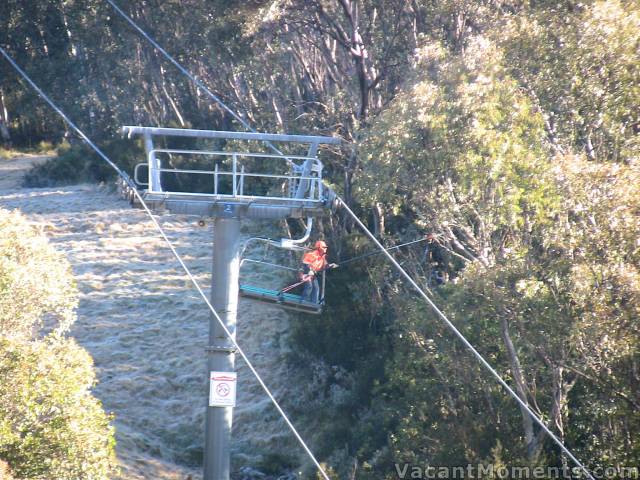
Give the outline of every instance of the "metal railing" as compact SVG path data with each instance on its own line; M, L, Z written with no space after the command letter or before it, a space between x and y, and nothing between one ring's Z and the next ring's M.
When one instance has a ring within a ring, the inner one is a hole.
M203 196L251 200L254 199L281 200L289 202L297 202L301 200L319 202L323 202L322 163L315 157L292 155L285 156L263 153L175 149L153 149L147 152L148 163L135 165L134 180L139 184L148 186L148 193L197 196ZM166 154L206 156L231 158L230 170L221 170L221 162L215 161L213 170L170 168L163 168L158 154ZM162 174L213 176L209 193L167 191L162 188ZM274 159L283 161L282 174L248 172L241 159ZM264 195L246 188L246 183L253 179L261 179L271 181L281 180L281 187L287 185L282 195ZM145 182L140 177L140 169L147 167L149 181ZM301 199L298 195L300 185L304 183L305 192ZM231 188L229 192L228 183L221 183L222 179L231 179ZM306 171L308 175L302 175Z
M322 181L322 164L317 157L320 145L338 145L342 142L337 138L325 136L275 134L252 132L237 132L133 126L123 126L123 133L131 137L135 135L142 136L147 157L148 182L141 181L139 173L142 165L136 166L134 178L139 184L149 186L144 195L150 196L159 195L165 200L185 200L184 204L197 201L208 202L222 200L239 200L243 202L255 202L259 204L261 200L288 208L320 206L326 202L325 196L331 191L324 191ZM184 137L198 139L214 139L257 142L273 147L277 154L253 153L245 151L226 152L195 149L163 149L155 147L153 140L158 137ZM163 168L161 161L157 156L166 154L222 156L231 159L230 169L223 170L219 161L214 162L212 170ZM163 187L163 180L170 175L204 175L213 177L210 185L203 181L189 182L192 192L177 191ZM271 173L248 172L251 165L247 160L254 159L253 165L260 159L282 160L282 167ZM305 156L282 153L274 147L272 142L285 143L296 148L306 147L307 152ZM273 189L265 188L269 182L279 183L279 193L273 194Z
M268 266L277 269L287 270L289 271L298 272L299 269L282 265L249 258L243 258L240 263L240 267L241 269L245 262L259 264Z

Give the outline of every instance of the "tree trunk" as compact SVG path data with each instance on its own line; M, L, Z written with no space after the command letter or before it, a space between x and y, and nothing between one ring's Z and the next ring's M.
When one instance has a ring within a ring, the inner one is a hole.
M345 39L349 45L349 50L355 66L356 74L359 88L360 100L360 106L358 114L358 118L361 123L366 122L369 109L369 99L371 87L374 83L367 67L368 52L365 46L359 30L359 15L358 0L338 0L341 6L344 14L349 23L351 31L349 39Z
M11 139L9 131L3 119L0 119L0 139L1 137L3 143L7 145L11 145Z
M379 238L384 238L385 234L385 213L383 204L379 202L374 205L373 213L374 217L374 235Z
M171 95L167 87L167 81L165 69L161 66L159 66L160 76L160 87L171 108L176 116L181 127L184 128L186 124L183 116L179 109L178 105Z
M11 140L10 133L8 129L8 112L6 108L4 99L4 95L2 90L0 90L0 138L4 144L9 145L11 144Z
M515 383L515 388L516 392L522 401L529 406L529 402L527 396L528 391L514 344L511 340L508 323L504 314L501 317L501 331ZM524 407L520 406L528 459L534 464L540 453L540 442L536 437L534 430L533 420L530 415Z

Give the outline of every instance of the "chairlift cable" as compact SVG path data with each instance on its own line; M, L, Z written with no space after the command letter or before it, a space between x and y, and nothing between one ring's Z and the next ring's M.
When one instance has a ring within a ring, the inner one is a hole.
M517 402L532 418L554 441L567 455L585 474L591 480L596 480L581 462L572 453L564 444L546 425L530 407L517 394L506 382L501 376L455 326L415 281L397 261L383 246L342 199L338 197L341 204L363 231L374 243L407 281L411 284L437 315L445 324L476 358L495 378Z
M338 262L339 266L342 266L349 263L368 257L382 254L384 252L376 250L354 257L350 258L346 260ZM426 238L422 238L417 240L416 240L384 249L384 251L389 251L401 248L402 247L426 241Z
M341 204L362 230L374 243L399 271L402 275L418 292L437 315L472 353L478 360L496 379L516 401L586 475L591 480L596 480L586 468L571 452L564 444L544 423L539 417L517 394L475 348L428 296L424 291L394 258L389 254L366 226L360 220L341 197L332 190L330 186L323 182L328 189L333 192L337 201ZM149 41L184 74L200 87L215 101L226 110L230 112L248 131L255 132L253 128L236 114L198 80L187 71L172 57L154 41L131 19L110 0L106 0L138 31ZM267 145L279 154L284 155L272 143L267 141Z
M182 66L179 62L164 49L139 26L112 0L106 0L127 22L145 38L177 68L182 73L190 79L194 84L200 88L221 107L250 132L259 133L249 123L229 107L203 83ZM272 142L268 140L264 142L278 154L286 157L284 153L277 148Z
M164 230L138 191L132 183L130 178L96 146L32 80L14 61L4 49L0 46L0 52L6 59L28 83L63 119L69 126L73 128L84 141L105 161L109 164L126 183L131 186L136 197L180 265L193 285L196 289L243 360L255 377L298 441L301 445L325 480L331 480L301 436L259 374L245 353L226 326L189 269L166 234Z

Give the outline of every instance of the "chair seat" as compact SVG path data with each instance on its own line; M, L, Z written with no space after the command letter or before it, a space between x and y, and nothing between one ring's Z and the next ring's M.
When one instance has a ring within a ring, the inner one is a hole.
M310 302L304 299L299 295L288 293L281 293L277 291L249 285L240 285L239 290L241 296L254 300L270 304L276 306L280 306L285 309L293 310L313 314L320 314L324 305Z

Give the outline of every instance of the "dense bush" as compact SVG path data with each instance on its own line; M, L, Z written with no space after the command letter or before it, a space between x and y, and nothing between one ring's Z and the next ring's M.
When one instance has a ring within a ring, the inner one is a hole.
M113 429L99 403L89 392L95 381L92 361L87 352L63 336L74 319L77 296L69 264L19 213L0 210L0 475L5 469L17 478L45 480L108 479L115 469Z
M88 183L105 182L115 178L116 172L100 157L89 147L83 144L73 145L64 142L57 150L57 156L44 163L35 166L24 176L24 183L26 187L36 188L74 184L86 182ZM122 139L115 139L101 145L101 149L110 160L132 175L134 165L144 161L144 153L137 143Z
M90 390L95 381L92 360L86 351L70 340L52 337L43 341L29 342L0 339L0 437L0 457L9 463L13 475L19 478L49 480L109 479L114 467L114 446L113 429L99 402L91 395Z
M550 189L549 170L551 163L544 145L545 135L542 116L536 112L530 100L502 66L503 54L489 41L480 37L471 42L464 56L448 56L437 47L429 45L421 50L418 79L393 101L372 127L362 146L362 173L358 189L359 197L369 203L380 203L388 211L401 210L412 213L416 223L432 231L439 232L442 240L446 239L458 259L465 262L476 261L488 265L505 252L511 237L533 222L545 222L546 211L557 198Z
M77 293L69 264L65 260L48 242L46 238L38 233L25 219L20 213L0 210L0 333L6 336L20 338L31 338L43 326L49 331L60 333L67 331L74 319L74 313L77 303Z
M638 59L638 47L640 40L640 6L638 2L626 0L610 0L580 3L572 11L561 2L541 8L532 15L512 17L495 34L506 51L508 69L519 79L522 86L535 100L544 115L546 127L550 139L558 149L569 146L582 150L590 159L624 162L637 161L640 144L640 115L636 106L640 103L640 63Z
M45 141L40 141L37 145L27 148L21 146L19 150L10 148L10 147L5 148L4 146L0 145L0 159L7 159L18 156L23 154L44 155L48 155L52 154L55 150L53 145L49 142Z

